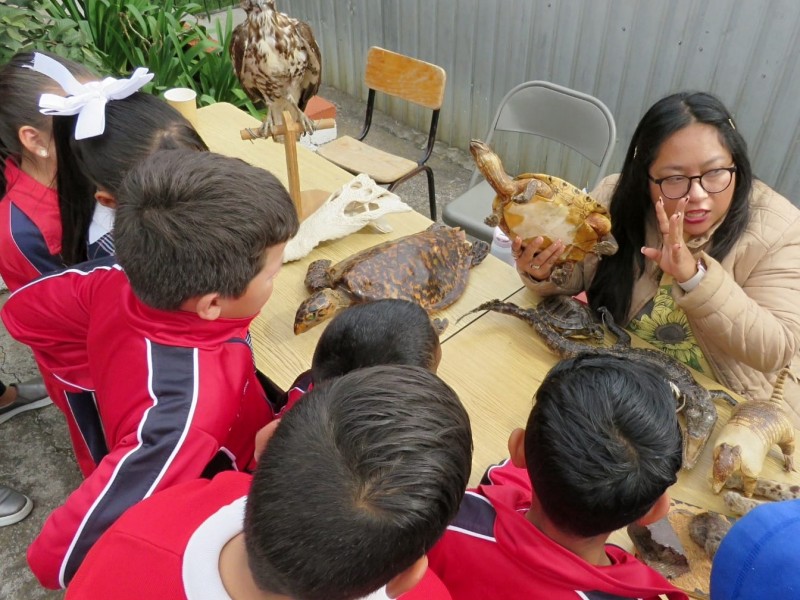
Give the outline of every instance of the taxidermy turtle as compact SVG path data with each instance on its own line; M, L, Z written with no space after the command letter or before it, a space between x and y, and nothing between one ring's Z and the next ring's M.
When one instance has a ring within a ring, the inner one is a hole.
M552 329L562 336L577 339L590 339L600 342L604 340L605 334L604 327L595 317L593 312L581 302L570 296L560 295L545 296L532 310L536 312L539 318Z
M478 169L497 193L492 206L492 214L484 221L491 226L499 226L504 233L512 239L518 235L525 244L540 236L544 239L543 249L559 239L565 244L565 248L552 271L551 281L558 285L566 282L575 263L583 260L588 254L613 255L619 247L611 234L611 223L607 210L585 193L566 181L550 175L526 173L513 178L505 172L499 157L484 143L478 140L471 140L470 150Z
M294 325L295 334L302 333L334 315L337 311L353 304L387 298L405 299L416 302L431 314L454 303L465 290L470 269L483 261L489 251L489 245L483 241L469 242L461 229L435 224L424 231L386 242L361 251L334 265L328 260L313 261L309 266L304 284L313 294L301 304L296 313Z

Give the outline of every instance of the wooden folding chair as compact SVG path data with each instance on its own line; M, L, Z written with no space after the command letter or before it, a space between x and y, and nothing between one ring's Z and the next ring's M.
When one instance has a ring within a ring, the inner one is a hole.
M318 154L344 169L355 174L365 173L380 184L387 184L391 191L401 183L424 171L427 175L431 218L436 221L437 215L433 170L426 164L432 152L437 129L440 109L443 102L446 79L446 73L441 67L378 47L373 47L368 51L365 74L365 82L369 89L364 127L358 137L343 136L319 147ZM374 108L376 92L381 92L432 110L431 124L424 154L417 162L375 148L363 141L369 132Z

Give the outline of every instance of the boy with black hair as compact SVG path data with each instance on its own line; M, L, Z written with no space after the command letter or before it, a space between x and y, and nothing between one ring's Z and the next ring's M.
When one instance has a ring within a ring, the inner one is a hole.
M470 472L472 445L469 418L454 391L436 376L420 367L391 365L361 369L319 384L278 422L253 475L225 472L210 481L202 480L178 485L138 504L121 517L97 543L69 587L67 599L240 599L349 600L386 588L369 598L396 597L417 584L426 572L426 554L458 510ZM451 597L434 578L403 597L430 600Z
M610 533L633 522L650 523L664 516L669 508L668 487L676 482L681 463L681 438L672 390L665 376L649 366L608 356L581 356L560 362L547 374L539 389L525 430L516 429L509 438L510 461L489 470L482 486L466 494L458 515L429 556L431 567L458 600L494 598L531 598L596 600L658 598L662 593L672 600L687 599L663 577L620 548L606 543Z
M290 387L286 406L289 407L317 383L339 376L359 368L385 364L413 365L425 368L435 373L441 358L441 349L438 334L425 310L417 303L400 299L384 299L355 305L337 314L327 326L318 341L312 361L311 369L301 374Z
M94 402L70 404L72 415L98 466L48 519L27 553L30 567L42 584L49 588L65 587L93 543L127 508L158 490L226 468L245 469L252 462L254 434L274 417L254 370L247 328L270 296L286 241L297 232L298 220L290 196L273 175L237 159L191 150L167 150L154 153L128 173L119 193L115 230L118 261L86 263L35 281L12 295L1 313L10 334L33 348L37 360L79 398L92 391Z

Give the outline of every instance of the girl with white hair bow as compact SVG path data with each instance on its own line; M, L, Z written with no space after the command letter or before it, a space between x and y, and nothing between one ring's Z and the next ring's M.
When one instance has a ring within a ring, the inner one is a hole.
M60 211L63 234L62 255L67 265L114 254L113 225L117 191L124 177L133 165L158 149L188 148L204 151L208 149L203 140L186 119L164 101L138 90L153 78L145 69L139 68L127 79L108 78L83 84L77 81L56 62L38 54L32 68L46 74L58 82L69 95L63 97L46 94L39 99L42 112L54 116L53 133L58 159L57 175Z
M0 157L4 163L0 167L0 268L0 275L12 292L41 275L63 267L64 263L61 254L61 226L56 189L56 160L55 147L52 137L52 118L39 112L38 101L43 93L64 94L57 82L45 75L29 69L35 55L31 51L15 54L0 70ZM73 61L59 58L65 69L83 81L94 79L95 75L85 67Z

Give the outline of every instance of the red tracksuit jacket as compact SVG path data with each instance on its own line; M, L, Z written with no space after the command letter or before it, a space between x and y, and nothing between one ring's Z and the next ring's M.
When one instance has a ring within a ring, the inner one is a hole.
M67 590L67 600L95 600L103 598L118 600L138 600L150 598L161 600L190 600L228 597L218 573L219 552L227 541L242 530L242 516L244 503L252 478L248 473L220 473L212 481L202 480L184 483L157 494L127 511L98 541ZM409 592L401 596L401 600L451 600L441 581L429 570L421 582Z
M50 588L66 587L92 544L129 507L157 491L225 467L245 468L252 464L254 434L274 417L255 375L251 350L245 338L251 318L205 321L192 312L155 310L137 300L120 266L95 263L46 276L24 287L10 297L1 314L10 335L31 346L39 363L76 394L87 390L94 401L86 401L85 393L72 407L71 416L100 464L50 517L28 551L29 566L43 585Z
M15 161L9 157L5 164L6 192L0 203L0 275L10 290L14 291L41 275L62 268L63 262L60 255L62 239L60 215L56 190L43 185L19 169Z
M487 472L488 482L466 494L456 518L429 554L429 566L441 579L455 600L478 600L501 599L506 600L540 598L550 600L599 600L656 599L663 593L671 600L687 600L687 596L679 591L660 575L617 546L606 544L606 552L614 564L603 567L590 564L544 535L524 517L531 503L531 486L526 470L516 468L509 461Z

